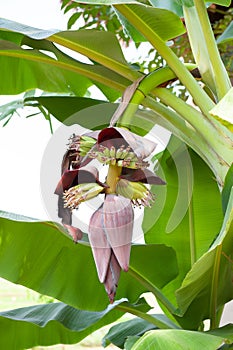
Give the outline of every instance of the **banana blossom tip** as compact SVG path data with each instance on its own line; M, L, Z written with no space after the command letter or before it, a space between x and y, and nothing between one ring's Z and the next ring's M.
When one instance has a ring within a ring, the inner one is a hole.
M72 211L78 208L81 203L102 193L106 196L103 203L93 214L89 223L89 239L99 279L104 285L111 304L114 300L121 270L128 271L134 220L134 213L133 206L151 206L155 199L147 185L166 185L163 180L147 168L149 164L146 159L154 150L157 145L153 142L135 134L126 129L115 127L109 127L102 130L87 133L80 136L74 134L70 137L67 150L62 161L61 176L54 193L58 195L58 215L62 220L64 226L75 242L82 238L82 231L72 225ZM100 182L98 169L88 163L94 159L101 163L109 166L108 174L104 182Z
M127 271L128 269L130 256L131 244L133 230L134 214L130 200L121 196L110 194L106 196L104 203L95 211L90 220L89 227L89 239L100 282L104 284L111 303L114 299L121 270Z

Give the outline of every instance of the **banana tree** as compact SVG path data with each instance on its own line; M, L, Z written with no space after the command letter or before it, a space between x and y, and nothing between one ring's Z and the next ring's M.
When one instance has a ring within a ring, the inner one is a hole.
M62 177L51 190L58 195L60 222L46 222L1 211L0 277L58 299L56 303L23 308L0 313L0 343L2 348L17 349L28 348L38 345L69 344L76 343L94 331L118 319L126 312L137 317L112 327L103 339L104 347L111 342L121 348L130 349L152 348L209 349L229 348L233 342L233 324L219 327L224 305L233 298L232 268L233 250L232 204L233 200L233 149L232 118L233 90L209 21L206 3L202 0L162 1L84 0L88 6L102 5L111 7L111 13L115 13L127 35L136 43L149 42L166 64L148 74L127 62L121 49L119 36L109 30L86 29L61 31L37 29L5 19L0 19L0 52L1 76L0 93L5 94L25 93L22 99L1 107L1 119L10 118L17 108L30 105L38 109L50 120L50 114L66 125L78 124L89 129L85 134L72 136L62 163ZM87 235L72 223L72 216L79 204L100 194L105 197L104 202L92 215ZM187 32L195 62L184 63L168 43ZM162 153L154 154L154 145L146 135L155 125L160 125L172 134L169 141ZM142 226L145 244L131 244L134 212L132 205L145 205ZM141 295L146 292L153 293L164 314L152 314L151 307ZM176 80L188 91L190 103L177 96L170 86ZM106 181L99 179L97 170L89 164L93 159L108 166ZM89 97L88 90L93 84L106 96L102 101ZM218 39L218 43L233 39L230 25ZM229 7L229 0L219 0L218 4ZM76 53L86 56L87 64L80 60ZM146 168L149 163L153 164L153 171ZM65 0L62 6L73 6ZM43 90L41 95L36 94L35 89ZM74 246L70 233L78 243ZM122 94L121 104L115 103ZM120 233L124 236L119 245Z

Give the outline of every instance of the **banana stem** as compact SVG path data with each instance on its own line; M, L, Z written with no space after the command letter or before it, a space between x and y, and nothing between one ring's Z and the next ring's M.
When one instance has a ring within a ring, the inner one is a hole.
M133 96L130 101L126 109L119 120L118 124L122 125L129 126L132 118L138 108L138 105L140 105L148 94L156 87L164 83L176 78L176 74L167 66L162 68L157 69L150 73L144 78L141 81L135 91ZM185 64L185 67L190 71L196 68L196 64Z
M165 60L175 74L180 80L190 93L193 98L195 102L200 108L205 115L208 115L209 110L210 110L214 107L214 103L210 98L203 90L199 85L194 78L172 50L166 44L150 27L143 25L145 24L142 18L138 14L134 12L132 8L126 4L114 5L114 7L124 16L128 19L133 26L143 34L158 52Z
M217 157L215 150L211 148L204 138L198 133L173 110L167 108L167 107L151 98L152 97L147 97L143 103L144 106L150 108L150 111L146 111L143 116L146 120L151 121L160 125L166 128L173 133L193 149L208 165L216 176L218 182L222 187L223 181L225 174L225 170L223 173L222 165L216 161Z
M232 140L227 137L227 135L223 137L223 131L218 129L221 128L221 123L217 128L216 123L213 123L202 115L201 113L174 95L166 89L161 88L157 88L152 91L162 102L171 107L182 117L188 122L195 128L199 135L205 139L207 143L207 147L202 151L207 153L210 148L216 155L216 159L213 165L215 174L221 187L223 185L226 174L229 168L232 161L233 153Z
M164 117L169 117L171 124L175 123L177 128L182 131L184 137L189 145L186 138L190 138L192 146L198 153L208 164L215 174L219 185L222 186L232 158L232 149L233 143L229 135L220 123L211 118L209 114L204 115L194 108L178 98L165 88L155 88L159 85L174 78L176 74L168 67L164 67L151 73L140 82L131 100L119 121L119 124L128 127L131 123L132 118L138 109L138 105L142 103L144 106L148 106L148 101L153 110L154 110ZM166 105L172 108L176 113L171 116L172 112L167 108L156 102L153 103L150 97L144 98L152 91L153 95L159 98ZM187 65L187 68L191 70L196 67L194 65ZM197 132L192 132L193 127ZM191 136L187 137L187 133Z
M215 39L211 26L205 4L204 0L194 0L194 4L198 15L201 28L205 41L211 66L212 66L213 77L216 85L218 100L224 97L231 87L231 83L226 70L222 61ZM195 30L188 33L191 36L196 36Z
M202 29L200 23L199 17L196 10L194 6L190 7L186 6L183 6L183 10L185 22L186 27L190 45L192 50L192 53L198 66L199 72L201 73L202 79L206 86L210 88L215 97L217 97L216 87L215 80L213 75L212 66L210 62L210 58L208 53L207 46Z
M110 187L106 189L106 193L110 194L111 193L116 193L116 186L117 182L122 170L122 168L116 165L111 165L110 163L108 170L107 178L106 179L106 184Z

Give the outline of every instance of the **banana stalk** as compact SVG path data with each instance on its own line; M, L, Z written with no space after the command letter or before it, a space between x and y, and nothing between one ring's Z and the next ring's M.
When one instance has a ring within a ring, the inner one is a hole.
M214 91L216 92L217 100L219 100L224 97L231 87L231 83L224 65L221 59L209 19L204 0L194 0L195 7L183 7L185 19L185 22L187 26L190 41L195 59L201 71L206 71L205 78L207 78L207 83L210 83L210 87L213 86L212 81L214 84ZM194 19L198 22L196 25ZM203 75L204 82L205 80Z
M154 96L159 97L164 104L174 109L183 120L186 123L196 130L195 136L197 146L204 141L204 146L198 153L206 162L206 155L211 154L210 160L208 160L208 163L215 175L221 188L223 186L225 177L231 163L233 155L233 142L232 135L227 128L213 118L209 113L204 115L198 111L193 107L188 105L164 88L155 87L175 78L175 73L168 67L164 67L149 74L139 82L129 103L118 123L118 124L128 127L131 123L131 119L136 112L140 103L145 104L145 97L151 92ZM188 64L186 65L189 70L193 70L196 66L192 64ZM212 152L216 156L212 156Z

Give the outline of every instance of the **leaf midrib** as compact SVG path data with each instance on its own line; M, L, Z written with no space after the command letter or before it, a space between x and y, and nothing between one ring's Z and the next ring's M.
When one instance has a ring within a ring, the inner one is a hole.
M12 57L17 58L25 59L31 61L45 63L50 64L57 67L72 71L85 76L86 77L94 80L116 89L123 92L127 85L121 84L112 79L110 79L105 76L96 73L92 71L91 72L91 68L88 64L88 69L85 69L82 63L76 62L73 65L65 62L58 61L48 57L49 56L45 57L42 56L29 53L25 53L22 51L10 50L0 50L0 56Z
M55 34L50 37L46 40L49 40L65 47L81 54L82 54L106 67L127 78L132 81L133 81L141 76L142 75L138 72L131 69L125 64L124 64L119 61L115 60L89 48L88 48L83 45L74 42L70 40L59 37L59 35Z

